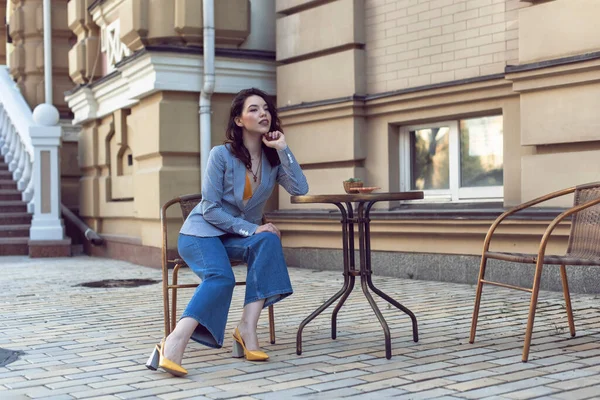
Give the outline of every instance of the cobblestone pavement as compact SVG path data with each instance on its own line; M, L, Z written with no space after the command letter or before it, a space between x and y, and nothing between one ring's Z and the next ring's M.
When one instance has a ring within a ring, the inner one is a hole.
M561 293L541 292L530 362L522 363L520 359L528 305L528 294L494 287L485 287L477 342L472 345L467 343L474 297L474 287L466 285L375 277L376 284L415 312L419 320L420 342L412 343L410 319L381 300L377 300L390 326L392 334L393 358L385 360L382 329L358 286L339 315L337 340L330 339L329 311L309 324L304 333L303 354L298 357L295 352L296 329L303 318L341 287L341 273L290 269L295 295L275 306L277 345L268 344L268 323L265 312L259 324L261 343L271 358L266 363L254 363L230 357L231 335L227 335L224 348L216 350L191 343L183 361L190 375L177 379L164 372L146 370L144 364L153 346L160 340L162 331L162 300L160 284L128 288L89 288L75 285L105 279L160 278L160 271L113 260L83 257L63 259L29 259L25 257L0 257L0 348L24 352L18 360L0 368L0 398L109 399L156 398L167 400L185 398L210 399L242 398L247 399L327 399L344 398L377 399L388 397L403 399L527 399L531 398L574 399L600 398L600 304L597 297L578 295L572 297L578 336L570 339ZM236 288L228 324L229 333L239 319L243 298L243 288ZM192 293L188 291L180 294L180 306L184 305Z

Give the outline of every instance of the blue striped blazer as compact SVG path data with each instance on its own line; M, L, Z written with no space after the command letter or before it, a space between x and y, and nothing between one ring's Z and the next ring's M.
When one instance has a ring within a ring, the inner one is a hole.
M260 184L246 204L243 203L243 195L247 170L244 164L230 152L227 145L214 146L210 153L202 184L202 201L190 212L179 233L193 236L206 237L220 236L226 233L232 233L244 236L252 236L261 223L264 207L277 182L283 186L287 192L293 195L305 195L308 191L308 183L298 163L289 148L277 151L281 164L275 167L271 166L264 152L262 154L262 168Z

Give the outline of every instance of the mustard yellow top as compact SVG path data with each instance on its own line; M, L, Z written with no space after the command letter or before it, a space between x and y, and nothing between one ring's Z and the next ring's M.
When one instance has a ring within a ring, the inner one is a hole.
M251 182L248 174L246 173L245 187L244 188L243 199L244 201L249 199L251 198L253 194Z

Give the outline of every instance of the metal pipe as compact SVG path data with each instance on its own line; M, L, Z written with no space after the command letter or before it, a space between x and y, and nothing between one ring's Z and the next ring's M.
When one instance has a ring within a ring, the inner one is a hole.
M85 238L94 245L98 246L103 244L104 240L94 231L88 226L76 215L68 208L63 204L61 204L61 208L62 216L68 220L76 226L80 231L84 233Z
M201 164L201 180L205 173L208 161L208 157L211 147L211 97L214 91L215 83L215 70L214 66L215 50L215 36L214 13L214 0L203 0L203 58L204 68L203 66L204 81L200 96L199 107L200 148Z
M45 103L49 104L53 104L52 79L52 50L51 37L52 33L51 16L51 9L50 0L43 0L43 27L44 59L44 75L45 97Z

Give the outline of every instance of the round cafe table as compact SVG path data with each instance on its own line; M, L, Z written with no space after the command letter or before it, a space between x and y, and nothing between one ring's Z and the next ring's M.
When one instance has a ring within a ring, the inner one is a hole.
M370 234L370 210L375 203L381 201L399 201L423 199L423 191L410 191L408 192L356 194L311 195L297 196L291 196L291 203L296 204L313 204L318 203L335 205L341 212L342 233L343 269L344 282L341 289L300 323L297 334L297 355L302 354L302 332L305 326L341 297L341 299L334 308L331 319L331 333L332 339L336 339L336 326L337 314L352 291L354 287L356 276L360 276L362 290L384 331L386 359L391 359L391 341L389 328L381 312L377 306L369 290L370 289L379 296L411 317L414 343L418 341L418 333L417 320L414 314L407 308L376 287L372 281ZM359 259L359 270L356 270L355 261L355 224L358 225Z

